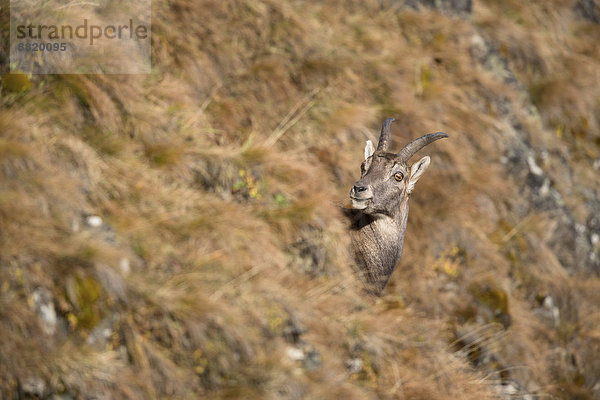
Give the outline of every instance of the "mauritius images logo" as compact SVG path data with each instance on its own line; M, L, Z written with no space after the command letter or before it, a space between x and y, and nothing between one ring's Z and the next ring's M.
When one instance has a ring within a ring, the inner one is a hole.
M122 1L101 0L94 2L73 2L38 0L29 1L11 0L10 16L11 20L10 55L11 69L35 74L70 73L85 73L130 74L149 73L151 66L150 48L151 32L150 0Z

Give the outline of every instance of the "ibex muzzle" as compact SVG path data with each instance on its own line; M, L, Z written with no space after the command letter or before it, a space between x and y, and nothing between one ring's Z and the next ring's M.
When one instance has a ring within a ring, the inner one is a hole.
M408 201L416 183L431 162L427 155L409 167L408 160L418 151L429 144L448 135L442 132L432 133L414 140L397 153L388 152L393 118L388 118L383 125L377 148L373 149L372 143L368 140L365 149L365 159L361 166L361 178L355 183L350 192L350 196L353 210L352 241L357 263L365 277L371 291L378 294L386 285L401 256L408 213Z

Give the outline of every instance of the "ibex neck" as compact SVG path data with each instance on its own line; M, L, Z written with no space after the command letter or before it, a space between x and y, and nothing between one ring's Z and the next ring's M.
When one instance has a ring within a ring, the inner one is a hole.
M352 239L355 253L358 264L364 274L367 281L373 288L373 292L378 293L385 287L391 275L401 258L408 213L408 199L406 199L392 215L379 215L373 216L359 213L354 221Z

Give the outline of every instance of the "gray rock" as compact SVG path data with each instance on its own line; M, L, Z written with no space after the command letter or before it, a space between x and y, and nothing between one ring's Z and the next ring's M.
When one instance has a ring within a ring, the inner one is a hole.
M320 353L314 348L310 348L305 354L305 357L303 361L303 368L308 371L314 371L319 370L322 366L322 362Z
M575 9L579 15L591 22L598 24L600 24L600 5L596 4L596 0L578 0Z
M472 13L472 0L408 0L404 3L408 6L413 8L417 8L421 6L437 10L445 14L454 15L468 15Z
M363 368L364 363L363 363L362 359L358 358L353 358L349 360L348 360L346 364L349 373L352 374L360 372Z
M326 275L325 261L326 255L323 246L308 238L302 238L290 246L291 259L288 265L292 269L296 271L300 271L310 275L315 278Z
M47 385L41 378L37 377L28 377L21 383L20 388L23 394L30 396L36 396L41 399L46 393L47 389Z
M90 333L86 340L87 343L95 347L100 350L105 350L108 343L113 333L113 327L118 320L120 315L116 314L111 317L108 317L102 320Z
M52 335L56 333L57 319L55 308L52 294L47 288L39 287L33 292L32 297L33 307L40 320L42 329L46 335Z

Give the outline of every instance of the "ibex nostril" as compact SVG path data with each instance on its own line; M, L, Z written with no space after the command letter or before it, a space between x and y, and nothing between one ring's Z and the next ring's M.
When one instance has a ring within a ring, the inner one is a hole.
M364 186L356 186L355 184L354 189L354 191L357 193L362 192L367 190L368 189Z

